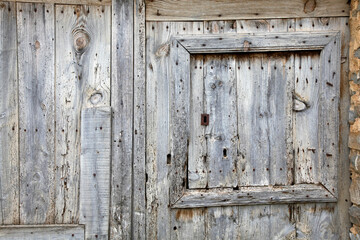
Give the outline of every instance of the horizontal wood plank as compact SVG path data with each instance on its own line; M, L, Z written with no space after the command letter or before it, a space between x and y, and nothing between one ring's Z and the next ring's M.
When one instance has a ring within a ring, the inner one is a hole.
M287 33L246 34L208 35L199 36L193 35L185 35L173 37L178 40L184 48L192 54L207 53L220 53L243 52L283 51L314 50L321 50L339 33L330 31L328 32L309 32Z
M249 187L242 187L238 190L226 189L198 190L191 190L186 192L171 208L187 208L210 207L225 206L248 205L278 204L289 203L320 202L336 202L337 200L330 192L321 185L311 184L298 184L300 185L282 186Z
M51 3L58 4L83 5L111 5L112 0L78 0L74 2L73 0L19 0L7 0L7 2L12 2L35 3Z
M146 0L146 21L180 21L203 20L219 20L242 19L258 19L281 18L325 17L349 16L349 6L348 1L338 0L296 0L278 1L256 0L249 1L245 0L235 0L231 1L223 0L182 0L178 1L170 0Z
M49 239L54 240L70 239L79 240L84 240L84 233L85 225L9 225L7 226L0 226L0 239L13 240L28 240L32 239L41 240L45 240Z

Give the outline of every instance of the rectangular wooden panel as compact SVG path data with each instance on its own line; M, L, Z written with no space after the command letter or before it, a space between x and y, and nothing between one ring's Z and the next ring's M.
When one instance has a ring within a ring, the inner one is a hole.
M147 21L164 21L219 20L246 19L288 18L315 17L344 16L349 16L349 5L347 1L337 0L310 0L306 1L300 0L273 1L259 0L254 0L250 1L244 0L231 1L221 0L182 0L178 1L168 0L146 0L146 15Z
M55 148L54 140L55 120L54 86L54 54L55 50L54 43L55 28L54 23L54 4L46 4L20 3L17 5L18 11L18 55L19 67L18 71L19 81L20 157L20 216L21 224L46 224L54 223L54 211L55 191L54 174L55 158L54 154Z
M0 197L1 201L0 210L2 214L0 214L0 224L19 224L19 167L18 163L19 159L18 138L18 91L17 68L17 50L16 27L16 7L14 3L1 2L0 5L0 77L1 84L0 91Z
M111 6L90 6L56 5L56 78L55 82L56 102L56 131L55 135L56 143L56 173L55 180L57 185L56 194L56 223L71 223L78 222L79 217L78 208L80 162L80 117L82 108L93 107L110 106L110 47L111 39L110 35L111 31L110 24L111 19L110 14L111 10Z
M111 139L111 107L99 107L97 108L89 108L82 110L81 119L81 132L80 181L80 223L86 225L85 234L86 239L108 239L110 196L110 161Z
M3 240L50 240L48 239L55 240L71 239L78 240L84 240L84 233L85 225L11 225L9 226L0 226L0 239Z

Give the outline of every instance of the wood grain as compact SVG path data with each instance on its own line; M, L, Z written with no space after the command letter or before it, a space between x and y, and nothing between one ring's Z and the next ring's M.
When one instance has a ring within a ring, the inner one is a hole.
M133 27L134 23L134 1L128 0L114 0L112 3L112 22L111 35L112 39L111 46L111 103L113 115L112 118L112 150L111 203L110 232L110 239L131 239L132 229L133 183L134 178L133 171L133 153L134 118L134 100L133 96L134 88L134 71L133 67L134 61L134 31Z
M145 149L146 145L145 141L146 127L146 117L145 112L146 108L145 103L146 98L144 93L146 92L145 72L146 68L145 63L146 56L145 45L146 40L145 29L145 4L144 0L134 1L134 119L134 129L133 162L133 172L134 176L133 181L133 208L132 212L133 216L132 225L133 223L132 237L135 239L146 239L146 191L145 187L146 183L145 162L146 160L145 155L146 151Z
M81 109L89 107L95 107L110 106L110 10L110 6L84 6L56 5L56 84L55 88L56 96L56 181L56 223L77 223L79 218L78 205L79 187L80 159L80 121Z
M16 34L17 30L16 21L16 7L14 3L5 2L0 4L0 81L1 85L0 92L0 200L0 224L19 224L19 171L19 148L18 139L19 135L18 114L18 90L17 67L17 39Z
M309 184L296 184L298 185L282 186L249 187L240 187L238 192L231 189L194 190L188 190L176 203L171 206L174 208L190 208L203 207L226 206L260 205L286 203L311 202L336 202L337 200L330 192L321 185Z
M20 155L20 220L21 224L45 224L54 223L55 203L55 185L54 181L55 151L54 137L55 123L54 82L55 73L54 70L54 54L55 50L54 35L55 31L54 20L54 4L40 4L20 3L17 5L18 11L18 55L19 67L18 71L19 81Z
M111 140L111 107L99 107L97 108L87 108L82 110L81 119L81 147L80 166L81 170L80 175L80 205L79 210L80 218L79 223L85 225L85 239L108 239L109 220L110 188L110 162Z
M220 1L214 0L183 0L179 1L169 0L146 0L146 19L148 21L188 21L211 20L255 19L284 18L328 17L345 16L349 16L349 5L346 1L334 0L325 0L309 1L297 0L276 2L276 4L263 0L245 1L247 0L228 1L224 0Z
M17 2L21 3L22 2L33 3L37 3L56 4L64 4L75 5L73 4L80 5L78 4L87 5L111 5L112 0L79 0L74 3L74 1L70 0L6 0L9 2Z
M85 225L75 225L69 224L67 225L18 225L0 226L0 239L7 240L29 240L36 239L43 240L47 239L56 240L70 239L79 240L84 240L84 231Z

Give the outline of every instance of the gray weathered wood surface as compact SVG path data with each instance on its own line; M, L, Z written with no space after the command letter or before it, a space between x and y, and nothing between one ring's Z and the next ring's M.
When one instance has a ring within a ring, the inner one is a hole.
M80 240L84 240L84 233L85 225L75 225L69 224L67 225L18 225L0 226L0 239L7 240L35 240L33 239L40 240L60 240L69 239Z
M275 3L269 2L265 0L254 0L250 1L242 0L235 1L201 0L183 0L179 1L165 0L147 0L146 16L148 21L188 21L211 20L253 19L286 18L326 17L345 16L349 16L349 6L346 1L336 0L311 0L305 1L301 0L283 1L279 1Z
M148 203L147 232L154 238L170 234L172 238L177 239L185 238L195 234L201 238L223 238L231 233L243 239L253 239L264 238L281 239L295 237L297 230L304 240L310 236L321 238L337 238L341 235L346 237L346 221L337 218L338 214L345 215L344 210L340 213L339 208L346 209L344 196L342 203L291 204L262 206L234 206L224 208L220 207L203 209L204 205L200 204L198 209L172 209L169 217L168 207L165 203L169 202L168 194L169 184L172 174L167 178L166 177L175 158L163 145L170 142L168 138L170 130L168 121L171 108L170 100L167 94L162 91L168 90L171 67L169 49L171 36L178 34L217 34L216 38L226 31L230 33L263 32L291 32L295 31L340 30L343 39L346 26L346 18L342 19L333 18L325 19L298 19L248 20L197 22L147 22L147 30L147 100L147 184L148 188L147 197ZM269 68L278 67L269 76L293 79L285 88L291 89L295 87L295 64L301 57L305 58L309 54L305 52L298 55L289 54L290 58L267 63ZM285 166L282 170L272 172L272 181L290 185L294 180L293 175L294 161L288 159L293 157L293 141L285 141L285 152L288 156L274 165ZM190 105L192 110L190 130L197 137L206 135L201 131L200 119L194 115L203 111L201 105L205 104L204 97L196 91L191 91L192 101ZM203 63L204 59L200 54L191 58L191 86L202 90L202 84L198 82L204 77ZM207 151L205 142L197 142L190 138L189 145L189 157L202 155ZM198 157L194 157L194 163L188 162L188 168L205 170L208 166ZM189 186L195 187L197 183L202 188L206 187L207 176L204 174L200 177L206 180L196 182L197 177L189 178ZM287 94L283 96L288 100L285 110L287 114L293 111L293 94ZM224 231L220 229L216 230L216 224L217 219L228 224L223 225ZM323 224L328 232L315 230L318 224ZM341 231L330 227L341 221ZM326 193L333 201L337 201L325 190L320 192L326 198ZM290 67L292 68L284 74L279 70ZM264 228L264 232L255 231L256 226ZM288 127L294 123L292 118L287 120ZM294 133L288 130L284 134L289 137ZM276 177L281 171L285 171L281 178ZM346 116L342 116L341 125L346 121ZM269 54L263 58L269 58L277 56ZM322 210L314 210L317 205ZM347 103L340 102L345 108ZM343 47L343 56L347 54ZM342 73L342 82L346 79ZM297 113L306 113L307 109ZM316 211L322 216L316 217ZM235 216L234 221L227 221ZM344 163L339 164L344 168ZM315 65L313 71L317 71Z
M145 186L146 182L145 155L145 149L146 145L145 141L146 127L146 117L145 112L146 108L145 103L145 69L146 69L145 62L146 57L145 46L146 39L145 38L145 0L134 1L134 77L134 115L133 119L134 123L133 139L134 137L133 146L133 175L134 173L133 182L133 203L132 212L133 216L132 221L132 239L146 239L146 190Z
M111 5L112 0L78 0L75 2L72 0L25 0L27 1L21 0L6 0L9 2L17 2L36 3L43 3L62 4L74 4L93 5Z
M231 190L233 189L193 190L188 191L171 207L176 208L188 208L207 207L220 206L253 205L278 204L313 202L336 202L337 200L334 196L321 185L307 184L298 184L298 185L266 187L241 187L236 191Z
M111 200L110 235L110 239L130 239L132 232L132 202L133 196L132 192L133 170L133 136L134 132L133 123L133 116L134 112L133 105L133 94L134 86L133 63L134 59L133 52L134 51L133 44L134 38L133 27L134 21L133 17L134 9L134 2L130 0L114 0L112 3L112 41L111 50L112 54L111 69L111 103L113 115L112 118L112 155Z
M14 3L5 3L0 3L0 78L1 82L0 95L0 200L0 224L19 224L20 219L19 206L19 154L18 111L18 91L17 68L17 41L16 34L17 30L16 21L16 7Z
M55 217L55 184L54 180L55 156L55 151L54 136L55 124L54 79L55 75L54 66L54 54L55 50L54 35L55 31L54 20L54 4L34 4L20 3L17 5L18 11L17 20L18 26L18 61L19 97L20 163L20 220L21 224L45 224L54 223Z
M56 5L56 79L55 83L56 101L56 175L55 179L57 187L56 190L56 223L77 223L79 218L78 205L79 188L80 158L80 117L82 108L93 107L110 106L110 44L111 40L110 35L111 30L110 25L110 6L90 6Z
M79 214L80 216L79 223L85 225L85 239L108 239L110 196L110 175L111 163L110 159L111 145L111 107L98 107L96 108L86 108L82 110L81 119L81 136L80 179Z

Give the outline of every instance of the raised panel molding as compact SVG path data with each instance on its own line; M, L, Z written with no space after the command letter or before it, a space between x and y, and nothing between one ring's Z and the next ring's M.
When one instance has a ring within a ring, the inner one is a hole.
M338 146L338 113L334 111L325 111L325 109L337 108L338 102L340 77L338 73L340 69L340 32L322 32L273 33L261 34L235 34L213 35L179 35L172 38L170 48L170 97L170 143L172 163L170 169L170 202L172 208L185 208L239 205L249 205L283 203L323 202L337 202L337 187L336 182L337 176ZM191 190L187 189L188 172L188 161L192 161L188 155L188 143L190 135L190 67L190 54L205 54L210 53L214 54L252 52L320 51L320 82L322 91L321 96L321 102L324 106L320 112L319 129L321 136L322 153L320 153L319 183L299 184L280 186L251 186L222 189L197 189Z

